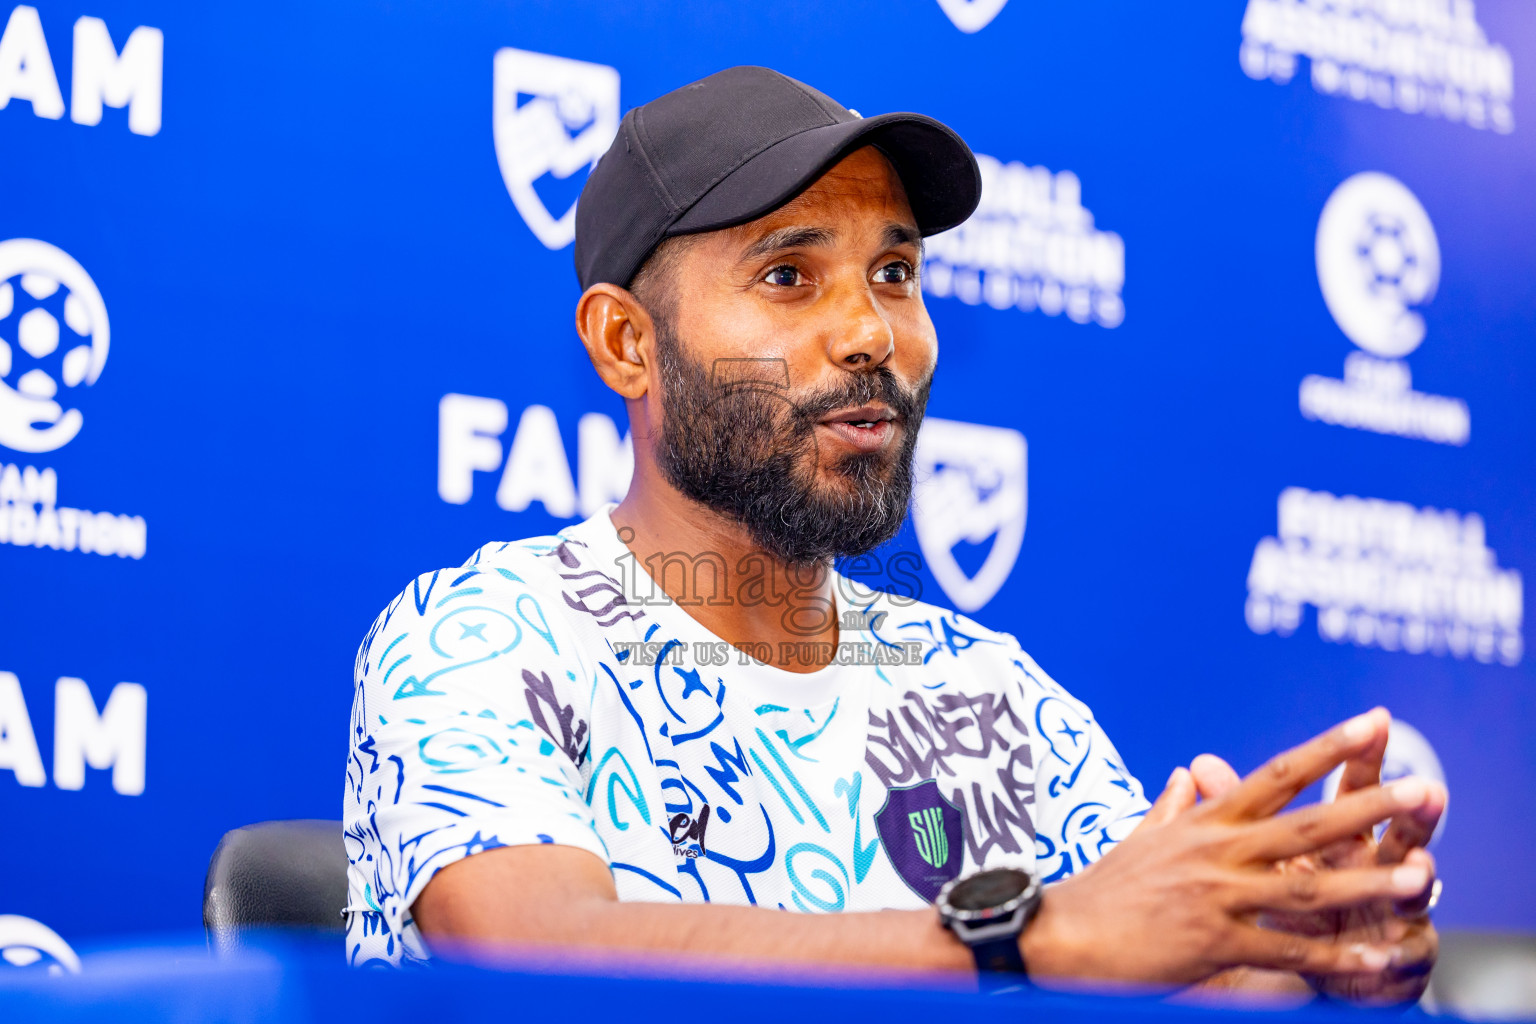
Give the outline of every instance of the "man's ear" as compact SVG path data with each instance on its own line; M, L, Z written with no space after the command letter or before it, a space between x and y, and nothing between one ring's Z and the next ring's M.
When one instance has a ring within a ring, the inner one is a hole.
M638 399L646 393L649 383L648 358L654 333L654 326L649 314L630 291L614 285L602 283L591 286L581 297L576 308L576 327L596 371L608 386L627 399Z

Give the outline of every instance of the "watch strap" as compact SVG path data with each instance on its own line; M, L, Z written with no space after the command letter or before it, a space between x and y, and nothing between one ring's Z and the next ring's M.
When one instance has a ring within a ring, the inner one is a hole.
M1027 973L1019 942L1018 934L1013 934L978 943L970 946L979 971L986 973L1008 973L1022 975Z

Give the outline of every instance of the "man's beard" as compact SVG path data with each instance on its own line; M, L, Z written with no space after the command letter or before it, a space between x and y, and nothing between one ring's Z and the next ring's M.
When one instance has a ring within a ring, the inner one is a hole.
M717 360L713 372L687 355L670 325L657 318L657 355L665 393L662 431L656 445L657 462L665 478L684 495L745 527L758 548L790 564L806 565L841 556L864 554L895 536L905 519L912 488L912 458L931 383L931 374L915 388L906 388L887 367L851 371L829 386L800 396L788 391L783 360ZM897 414L901 435L896 445L874 452L846 452L824 467L834 481L819 480L818 421L830 411L882 401Z

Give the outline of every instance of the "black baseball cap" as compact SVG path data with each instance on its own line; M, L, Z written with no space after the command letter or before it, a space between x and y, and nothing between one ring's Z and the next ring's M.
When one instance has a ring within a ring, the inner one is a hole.
M731 227L765 215L798 195L845 155L865 145L876 145L898 171L922 235L932 235L960 224L976 209L982 189L976 159L959 135L935 119L912 112L863 117L810 86L764 67L740 66L723 70L630 110L621 121L615 141L593 169L581 193L576 214L575 263L582 289L604 282L627 287L648 256L664 238Z

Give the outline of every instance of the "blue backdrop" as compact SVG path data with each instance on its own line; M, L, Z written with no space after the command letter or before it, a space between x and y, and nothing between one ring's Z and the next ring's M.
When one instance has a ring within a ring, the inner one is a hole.
M1529 70L1536 59L1536 9L1511 1L1162 3L974 0L727 4L488 2L198 5L151 0L38 0L9 8L0 54L0 689L0 912L40 920L69 941L197 925L206 859L224 830L261 819L340 815L353 652L375 614L416 572L461 562L481 542L547 533L623 490L622 407L594 376L571 328L576 296L566 213L621 111L730 64L762 63L804 80L865 113L917 109L952 124L984 158L988 196L973 222L931 243L924 285L942 349L922 451L919 512L888 551L920 555L922 596L1014 633L1048 671L1092 705L1131 767L1154 792L1175 765L1211 749L1243 768L1351 713L1382 702L1412 728L1394 731L1394 769L1444 773L1453 797L1436 853L1447 881L1443 927L1536 929L1526 797L1536 783L1536 664L1525 648L1522 574L1536 570L1536 161Z

